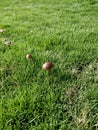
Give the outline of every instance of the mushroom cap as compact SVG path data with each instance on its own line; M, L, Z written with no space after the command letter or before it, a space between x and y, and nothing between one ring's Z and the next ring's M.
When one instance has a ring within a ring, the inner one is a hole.
M0 28L0 33L2 33L6 31L7 30L1 29Z
M4 44L9 45L7 46L11 45L11 41L5 41Z
M52 69L53 65L51 62L47 62L45 63L44 63L42 67L44 70L48 70L48 71Z
M29 59L33 56L31 54L27 54L26 57L28 59Z

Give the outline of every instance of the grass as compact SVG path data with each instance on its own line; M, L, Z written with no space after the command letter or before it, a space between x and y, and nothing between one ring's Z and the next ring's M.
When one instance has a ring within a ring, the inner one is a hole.
M31 0L0 0L0 28L7 30L3 33L0 33L0 130L97 130L98 124L98 56L98 0ZM54 66L50 74L43 70L42 69L42 65L47 61L53 62ZM13 42L11 46L7 46L4 44L4 39L6 39ZM29 60L26 59L26 54L31 53L33 57Z

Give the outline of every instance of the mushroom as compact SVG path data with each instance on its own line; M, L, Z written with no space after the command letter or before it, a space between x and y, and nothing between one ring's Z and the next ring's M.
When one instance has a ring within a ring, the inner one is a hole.
M0 33L2 33L6 31L7 30L0 29Z
M11 41L5 41L4 44L9 45L7 46L11 45Z
M32 58L32 55L31 54L27 54L26 57L26 59L28 59Z
M51 69L52 69L53 65L51 62L47 62L45 63L44 63L42 67L43 69L48 71L49 73Z

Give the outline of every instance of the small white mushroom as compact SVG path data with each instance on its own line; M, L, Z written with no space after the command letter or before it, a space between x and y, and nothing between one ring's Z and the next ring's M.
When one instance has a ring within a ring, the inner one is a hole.
M6 31L7 30L1 29L0 28L0 33L2 33Z
M11 41L5 41L4 44L9 46L10 44L11 46Z

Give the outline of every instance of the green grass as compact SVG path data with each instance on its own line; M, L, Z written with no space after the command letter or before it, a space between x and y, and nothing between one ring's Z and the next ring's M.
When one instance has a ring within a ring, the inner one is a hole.
M0 0L0 29L4 29L7 31L0 34L0 130L97 130L98 122L98 0ZM43 70L42 65L47 61L53 62L54 66L50 74ZM7 40L12 41L12 45L9 47L4 44L4 39L9 39ZM32 54L32 59L28 60L26 58L27 53Z

